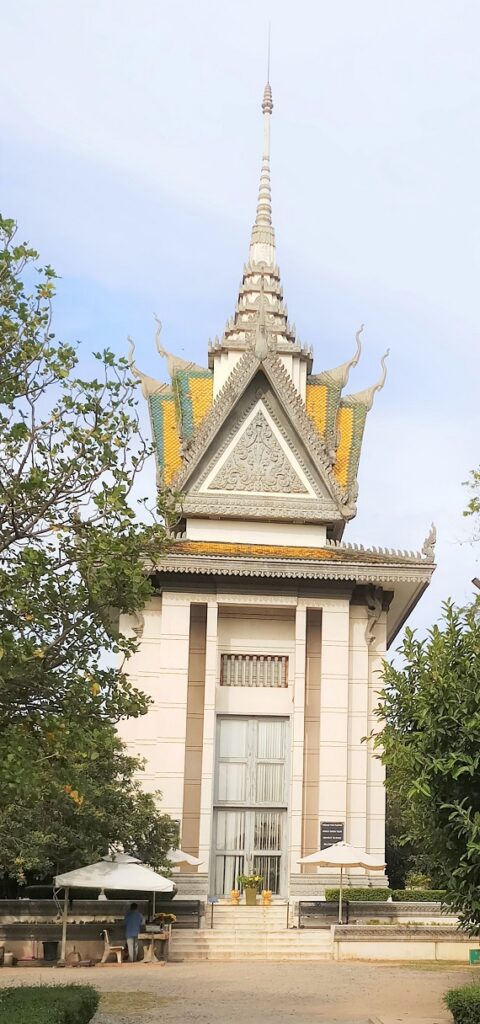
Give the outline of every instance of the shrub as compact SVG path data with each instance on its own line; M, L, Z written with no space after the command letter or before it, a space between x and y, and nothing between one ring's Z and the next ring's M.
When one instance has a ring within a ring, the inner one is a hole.
M393 890L392 894L394 902L443 902L446 895L446 890L422 889L404 889L402 890Z
M446 993L444 1000L454 1019L454 1024L477 1024L480 1020L480 985L475 984L460 988L452 989Z
M391 898L396 902L443 902L446 895L445 890L421 889L401 889L393 890L389 888L357 887L348 887L343 890L343 899L347 902L356 902L360 901L371 902L383 902ZM339 902L339 888L326 888L326 901L331 902Z
M97 991L92 986L73 985L29 986L0 990L0 1019L3 1024L88 1024L97 1010L99 999Z
M380 902L386 901L392 894L391 890L387 888L371 888L369 887L361 888L350 887L343 890L343 899L347 902L363 901ZM339 898L339 888L326 888L326 900L329 902L338 902Z

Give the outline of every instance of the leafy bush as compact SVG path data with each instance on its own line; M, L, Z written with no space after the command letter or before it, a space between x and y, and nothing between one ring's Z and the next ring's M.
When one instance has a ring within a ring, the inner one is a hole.
M443 902L446 895L446 890L424 889L404 889L402 890L393 890L392 894L394 902Z
M96 1012L100 996L92 986L60 985L58 986L38 986L11 988L0 991L0 1019L3 1024L88 1024Z
M452 989L446 993L444 1000L454 1019L454 1024L477 1024L480 1020L480 985L475 984L460 988Z
M442 902L446 895L445 890L422 889L403 889L393 890L389 888L358 887L344 888L343 897L346 902L383 902L391 898L396 902ZM339 888L326 888L326 901L331 902L339 902Z
M344 889L343 894L343 899L349 902L362 901L381 902L385 901L392 895L392 891L387 888L373 888L368 887L362 888L353 888ZM326 900L329 902L338 902L339 898L339 888L326 888Z

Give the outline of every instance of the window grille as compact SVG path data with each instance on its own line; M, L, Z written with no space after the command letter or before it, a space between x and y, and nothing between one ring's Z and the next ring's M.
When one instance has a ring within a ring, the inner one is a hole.
M248 654L221 654L221 667L220 684L224 686L265 687L288 687L288 656L283 656Z

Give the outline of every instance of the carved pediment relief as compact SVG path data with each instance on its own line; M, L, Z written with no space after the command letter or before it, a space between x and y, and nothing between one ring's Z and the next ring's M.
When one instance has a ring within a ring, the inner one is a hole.
M308 489L291 462L267 420L263 411L259 409L251 420L219 470L208 485L208 491L236 491L248 493L308 494Z
M297 422L296 406L291 409L274 387L262 369L255 374L226 414L199 455L184 491L183 506L184 514L297 522L336 522L344 518L329 478L329 470L318 457L318 452L310 437L304 438L303 423Z

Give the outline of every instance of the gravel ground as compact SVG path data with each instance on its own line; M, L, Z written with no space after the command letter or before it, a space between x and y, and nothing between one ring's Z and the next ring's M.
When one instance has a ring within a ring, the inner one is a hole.
M144 964L118 966L114 964L92 969L1 969L0 985L78 982L94 984L102 994L102 1005L92 1024L238 1024L285 1024L291 1021L300 1024L367 1024L372 1017L389 1024L443 1024L451 1018L442 1003L442 995L449 988L471 981L474 970L457 966L318 962L244 962L168 964L164 967Z

